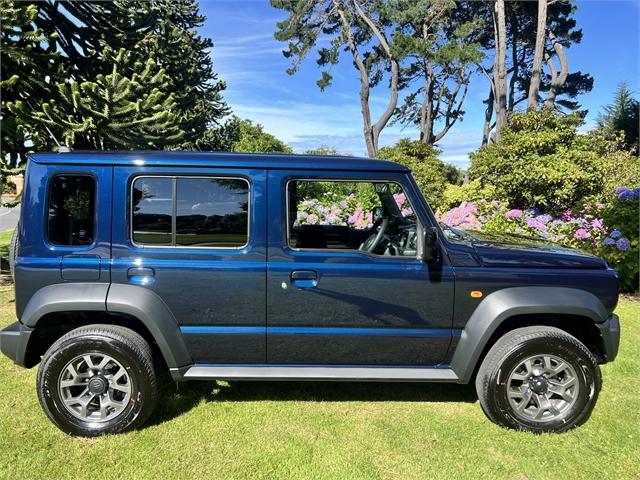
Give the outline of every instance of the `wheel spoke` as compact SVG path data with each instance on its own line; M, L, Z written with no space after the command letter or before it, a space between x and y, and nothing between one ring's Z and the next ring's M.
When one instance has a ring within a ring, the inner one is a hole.
M128 372L123 365L109 355L98 353L90 353L77 356L65 366L58 380L58 390L64 406L70 413L84 421L106 421L115 417L121 413L129 402L134 388Z

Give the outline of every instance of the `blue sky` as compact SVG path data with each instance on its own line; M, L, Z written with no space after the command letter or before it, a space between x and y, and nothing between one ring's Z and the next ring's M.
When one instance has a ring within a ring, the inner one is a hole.
M299 72L292 76L285 72L290 63L281 53L285 45L272 38L276 22L285 17L284 12L270 7L268 0L200 0L201 12L208 17L200 33L213 39L214 46L211 52L215 69L228 86L223 95L235 114L261 123L267 131L288 143L298 153L324 144L347 154L364 155L366 151L362 135L362 122L358 97L359 81L350 58L345 54L342 61L332 69L333 85L321 93L315 83L320 74L314 53L303 63ZM626 81L637 94L640 90L640 0L578 0L577 23L584 33L583 42L568 49L570 71L582 70L595 78L593 91L578 98L584 108L590 109L586 126L593 125L601 107L609 102L619 82ZM465 105L466 114L463 122L456 124L439 144L443 161L465 168L468 164L467 154L479 147L484 114L482 101L487 95L488 83L478 76L471 84ZM380 141L381 145L391 144L403 137L417 138L417 130L392 125L383 131ZM386 92L378 88L373 94L371 101L374 118L386 105Z

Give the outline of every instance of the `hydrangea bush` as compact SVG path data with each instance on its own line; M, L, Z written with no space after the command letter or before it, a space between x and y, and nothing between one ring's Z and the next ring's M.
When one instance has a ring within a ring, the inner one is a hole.
M463 202L458 206L444 213L438 212L437 216L441 222L454 227L495 232L507 232L545 239L559 244L578 248L602 257L619 272L621 289L625 291L634 291L638 289L638 223L640 199L640 188L632 189L620 186L615 192L615 196L607 203L586 202L578 209L567 210L556 216L545 214L535 209L510 209L503 203L496 201Z

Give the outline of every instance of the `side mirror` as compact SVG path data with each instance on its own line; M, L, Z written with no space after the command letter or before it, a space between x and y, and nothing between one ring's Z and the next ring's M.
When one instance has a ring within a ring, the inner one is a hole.
M384 216L384 212L382 207L374 207L372 213L373 220L374 222Z
M437 247L438 231L437 227L422 227L419 239L420 241L419 250L419 258L426 262L432 262L438 260L438 249Z

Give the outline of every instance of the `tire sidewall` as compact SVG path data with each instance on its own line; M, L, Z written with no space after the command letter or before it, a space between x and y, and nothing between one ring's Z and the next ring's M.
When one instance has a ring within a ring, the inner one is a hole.
M49 417L60 429L72 435L85 436L93 436L121 431L131 426L141 414L147 398L151 396L152 385L140 362L136 360L135 354L127 345L109 337L97 335L88 335L68 340L45 359L40 368L38 378L38 392L41 405ZM105 354L114 358L126 369L132 383L132 393L128 403L120 414L113 419L103 422L89 422L83 421L70 413L64 405L59 393L58 382L62 371L70 361L80 355L90 353Z
M591 358L576 345L559 339L550 342L548 338L539 337L524 341L511 349L505 354L492 374L489 381L489 400L492 410L499 412L506 425L511 428L536 432L561 432L583 423L589 416L597 400L600 388L600 377L598 367ZM550 354L558 357L570 364L575 370L579 388L578 399L563 418L542 423L527 420L516 416L507 396L509 374L527 357L544 354Z

